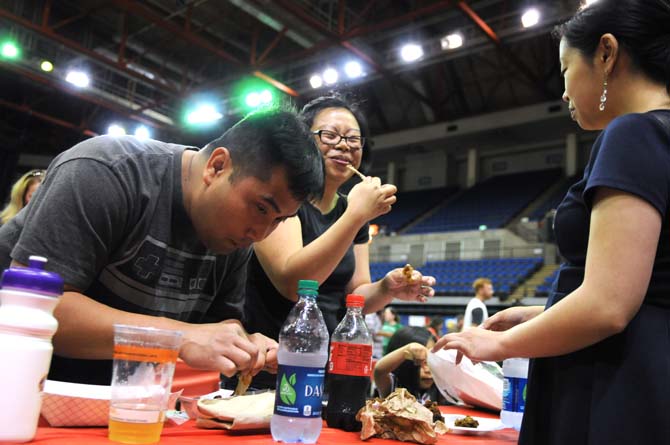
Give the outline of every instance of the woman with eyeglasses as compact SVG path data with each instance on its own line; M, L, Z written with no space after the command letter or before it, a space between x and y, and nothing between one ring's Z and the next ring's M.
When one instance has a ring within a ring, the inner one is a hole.
M45 170L31 170L22 176L16 182L11 189L10 200L7 206L0 213L0 225L4 225L16 215L23 207L27 206L31 198L41 183L45 174Z
M297 300L297 283L299 279L311 279L320 282L318 303L331 334L346 312L345 297L349 292L364 295L366 299L364 314L380 310L395 298L422 302L434 295L433 287L435 279L414 271L413 284L408 283L400 268L392 270L382 280L372 283L369 267L368 222L373 219L390 211L396 200L396 186L382 183L379 177L368 177L356 184L346 196L339 192L340 187L355 174L348 166L358 169L370 155L366 139L368 132L366 120L356 105L338 93L314 99L305 106L301 113L324 157L325 185L321 199L303 205L296 216L281 223L269 237L254 246L254 253L248 267L247 293L245 300L245 316L247 328L276 339L289 311ZM274 387L274 376L267 375L254 378L254 387Z

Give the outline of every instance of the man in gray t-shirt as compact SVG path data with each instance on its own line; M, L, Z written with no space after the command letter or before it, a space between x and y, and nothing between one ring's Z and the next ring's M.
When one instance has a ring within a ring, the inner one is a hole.
M44 183L26 208L0 230L0 268L27 264L30 254L48 258L47 269L62 275L67 289L54 313L60 324L54 340L54 354L49 379L97 384L110 384L113 324L118 323L182 330L185 339L179 356L194 368L217 370L229 377L237 372L252 373L276 366L276 342L259 334L247 334L241 324L246 269L251 243L264 239L283 219L295 215L302 201L320 195L323 184L323 160L308 131L293 113L277 110L252 114L201 150L152 140L140 141L133 137L101 136L83 142L60 154L50 165Z

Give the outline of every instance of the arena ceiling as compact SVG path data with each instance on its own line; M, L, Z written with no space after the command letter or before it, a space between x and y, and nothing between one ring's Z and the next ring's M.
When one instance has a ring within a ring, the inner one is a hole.
M0 38L16 41L22 50L19 59L0 59L0 141L3 149L35 154L54 155L86 137L105 133L111 122L122 124L130 132L138 125L145 125L157 139L200 145L212 138L244 114L243 97L250 88L269 88L276 98L291 98L298 106L329 89L352 91L364 101L373 134L383 134L559 100L563 90L552 27L569 17L578 5L577 0L359 0L87 0L0 0ZM208 129L195 129L184 123L185 112L201 99L215 105L223 117ZM309 79L329 67L340 71L340 82L314 90ZM91 77L89 88L76 88L64 80L67 71L74 68L87 71ZM399 57L399 48L410 41L422 45L424 55L410 64ZM538 25L525 29L519 18L532 5L542 13ZM444 49L440 40L456 31L465 39L462 48ZM350 61L361 63L363 76L347 80L341 66ZM50 60L55 68L50 73L40 70L41 61Z

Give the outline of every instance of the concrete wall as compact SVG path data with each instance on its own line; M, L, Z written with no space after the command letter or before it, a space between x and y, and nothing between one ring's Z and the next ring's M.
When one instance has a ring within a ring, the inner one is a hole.
M493 229L484 231L467 231L426 234L390 236L381 236L374 239L370 246L371 262L407 261L416 264L445 259L445 248L447 243L456 242L461 243L461 250L460 259L465 260L482 259L482 248L485 240L499 240L501 247L500 257L529 257L533 256L542 257L543 253L541 245L528 243L507 229ZM422 253L418 259L417 254L420 249ZM422 245L422 249L417 248Z
M486 157L482 157L481 161L480 180L484 180L497 175L502 175L521 172L543 170L551 168L558 168L563 167L565 160L565 147L558 147L553 149L546 149L539 151L526 152Z

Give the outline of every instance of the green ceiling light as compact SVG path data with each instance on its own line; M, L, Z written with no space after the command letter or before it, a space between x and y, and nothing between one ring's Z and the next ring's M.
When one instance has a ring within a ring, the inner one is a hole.
M261 108L271 107L276 101L274 89L264 82L257 79L248 79L236 86L233 95L236 97L237 105L242 112L249 112Z
M54 68L53 63L47 60L43 60L40 65L40 67L43 71L48 72L54 71L53 70Z
M0 53L1 57L7 59L16 59L20 57L20 51L21 53L19 46L15 42L11 41L4 41L1 46Z
M260 91L253 91L248 93L245 97L245 102L246 106L250 109L255 109L260 107L264 107L272 104L273 100L273 95L269 89L265 89Z

